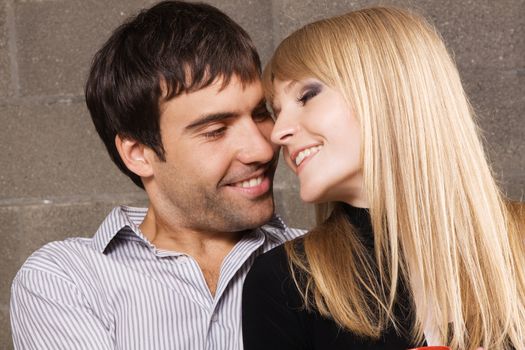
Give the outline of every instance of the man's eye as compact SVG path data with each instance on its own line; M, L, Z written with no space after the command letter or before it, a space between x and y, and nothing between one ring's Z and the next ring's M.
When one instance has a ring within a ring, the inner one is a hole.
M262 122L272 117L270 112L266 109L263 110L257 111L255 111L252 115L252 117L255 122Z
M202 134L206 139L214 139L224 135L225 131L226 131L226 127L222 127L211 131L206 132Z

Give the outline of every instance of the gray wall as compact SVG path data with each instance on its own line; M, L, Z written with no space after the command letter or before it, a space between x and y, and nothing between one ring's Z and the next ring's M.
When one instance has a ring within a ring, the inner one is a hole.
M91 236L110 208L121 203L136 205L146 204L145 196L113 166L99 141L85 108L82 91L87 68L92 56L111 30L125 18L153 2L144 0L0 0L0 163L4 164L0 169L0 237L3 243L0 247L0 349L11 349L8 313L9 287L14 274L31 252L47 242L73 235ZM525 0L407 1L382 1L382 3L414 7L429 17L439 29L455 55L466 88L478 113L492 163L505 192L515 199L522 199L525 187L525 116ZM264 61L268 59L277 43L292 30L315 19L376 3L371 1L216 0L211 2L228 13L252 34ZM311 209L301 204L297 195L297 184L289 171L280 166L275 187L280 213L294 226L309 227L313 222Z

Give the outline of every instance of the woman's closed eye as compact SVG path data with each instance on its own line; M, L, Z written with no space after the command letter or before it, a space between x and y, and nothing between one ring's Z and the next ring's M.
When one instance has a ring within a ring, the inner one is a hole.
M304 106L308 101L317 95L322 91L322 86L319 84L311 84L313 85L307 85L303 90L303 94L302 92L301 96L296 100Z

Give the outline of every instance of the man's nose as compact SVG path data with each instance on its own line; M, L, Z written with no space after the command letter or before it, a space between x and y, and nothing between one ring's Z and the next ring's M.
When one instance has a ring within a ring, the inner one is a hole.
M240 149L238 153L238 157L240 161L246 164L259 163L267 163L272 160L277 150L271 143L269 137L271 125L261 125L253 122L248 124L248 128L242 133L242 136L239 140Z

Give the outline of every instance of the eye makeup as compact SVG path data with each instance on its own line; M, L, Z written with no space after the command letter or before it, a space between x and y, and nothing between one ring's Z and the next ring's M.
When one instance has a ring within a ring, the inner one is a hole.
M319 94L322 90L322 84L317 82L309 82L311 83L307 83L301 88L299 98L296 100L303 105L304 105L312 98Z

